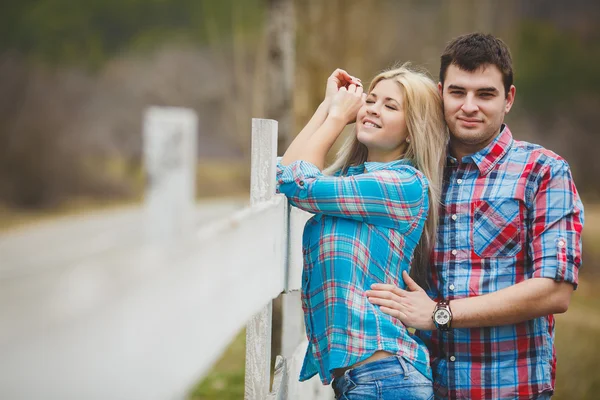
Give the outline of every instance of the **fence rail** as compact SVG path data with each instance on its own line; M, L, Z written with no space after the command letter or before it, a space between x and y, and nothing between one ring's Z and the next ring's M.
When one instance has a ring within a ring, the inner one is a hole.
M300 240L303 226L309 215L290 208L283 196L275 194L275 161L277 137L277 122L253 119L251 186L251 206L200 229L191 225L194 197L194 157L190 155L189 146L195 146L196 117L188 110L151 108L145 118L146 162L149 183L146 207L148 225L139 228L146 240L130 248L115 245L115 249L49 270L40 269L32 274L0 275L0 399L184 399L193 384L206 374L234 336L247 322L246 399L331 399L331 391L314 378L304 383L298 383L299 370L306 346L298 292L302 267ZM271 301L283 291L282 355L278 355L273 390L269 390L271 326Z

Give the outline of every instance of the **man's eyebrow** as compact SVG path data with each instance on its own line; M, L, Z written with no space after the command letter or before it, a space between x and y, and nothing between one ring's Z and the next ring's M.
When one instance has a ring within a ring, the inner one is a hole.
M480 92L493 92L498 93L499 91L497 88L493 87L481 87L483 88L479 88L475 91ZM448 87L449 91L450 89L466 91L466 88L454 84L450 84Z
M479 92L499 92L499 90L497 88L493 87L483 87L485 88L480 88L476 90Z

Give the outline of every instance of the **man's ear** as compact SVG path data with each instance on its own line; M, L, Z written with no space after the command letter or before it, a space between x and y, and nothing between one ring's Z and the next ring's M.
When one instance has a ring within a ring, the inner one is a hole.
M443 96L443 84L440 82L438 82L438 89L440 96Z
M506 98L505 113L509 113L510 109L511 109L515 99L516 93L516 87L512 84L507 94Z

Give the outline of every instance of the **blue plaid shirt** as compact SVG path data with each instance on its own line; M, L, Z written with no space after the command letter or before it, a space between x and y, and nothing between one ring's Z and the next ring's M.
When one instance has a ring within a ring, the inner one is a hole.
M307 222L303 236L304 267L303 272L302 299L307 337L309 342L300 378L306 380L318 373L324 385L333 381L333 369L349 367L369 357L378 349L402 356L431 380L428 352L422 342L414 336L396 319L381 312L378 307L369 303L364 293L374 283L387 283L403 287L402 271L408 270L413 253L422 233L428 210L428 183L425 177L406 160L387 163L368 162L363 165L350 167L344 176L324 176L318 168L308 162L298 161L284 167L279 162L277 171L278 191L286 195L292 205L316 215Z
M514 140L507 126L494 141L482 150L461 160L449 157L445 172L437 239L429 277L431 289L428 294L435 299L456 299L484 295L535 277L542 277L577 285L579 267L581 263L581 234L583 223L583 207L574 184L568 164L554 153L539 146ZM513 325L466 329L452 329L448 332L428 331L418 332L430 349L436 398L463 399L532 399L543 393L552 393L554 386L556 359L554 341L554 317L550 315Z

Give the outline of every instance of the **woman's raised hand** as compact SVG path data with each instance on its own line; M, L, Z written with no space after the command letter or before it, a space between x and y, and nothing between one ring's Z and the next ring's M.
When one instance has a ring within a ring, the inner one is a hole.
M339 89L343 87L348 88L352 83L358 86L362 86L361 80L348 74L345 70L341 69L336 69L327 80L325 99L326 101L330 101L337 93Z
M354 122L356 120L357 114L360 108L364 103L366 99L366 95L363 91L362 85L358 85L351 83L347 88L342 85L331 100L331 104L329 108L329 117L338 118L346 124Z

